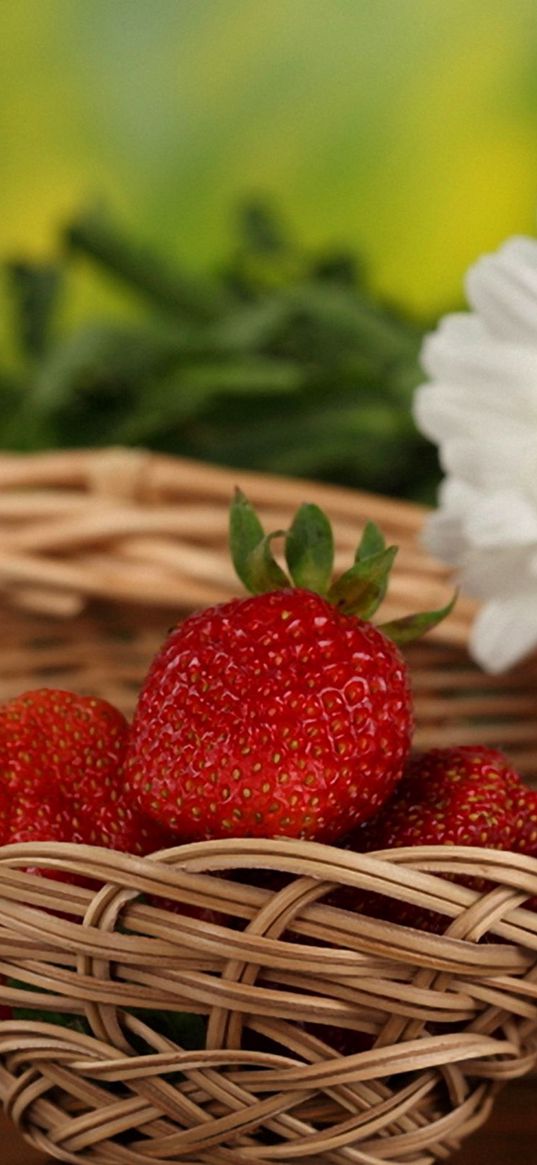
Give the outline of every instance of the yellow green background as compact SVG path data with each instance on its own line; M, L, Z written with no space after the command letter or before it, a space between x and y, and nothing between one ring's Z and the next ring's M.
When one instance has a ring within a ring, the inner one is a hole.
M493 248L508 234L534 231L537 182L537 7L534 0L14 0L0 0L2 63L0 74L0 138L1 144L0 255L47 255L55 251L57 226L82 203L103 197L129 227L199 267L209 266L226 254L236 200L254 192L270 195L308 245L350 244L366 258L374 286L419 314L435 314L460 299L464 269L480 252ZM89 291L75 290L82 311Z

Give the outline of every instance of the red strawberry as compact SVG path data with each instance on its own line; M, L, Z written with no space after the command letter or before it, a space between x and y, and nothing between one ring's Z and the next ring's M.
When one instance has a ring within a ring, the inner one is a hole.
M105 701L51 689L40 689L24 693L0 708L0 843L41 841L86 842L134 853L147 853L171 843L163 831L132 808L122 789L120 775L127 740L128 726L122 714ZM31 867L30 871L61 882L91 885L88 879L52 869ZM13 1015L11 1006L0 1005L0 1021Z
M522 787L513 800L513 808L515 817L513 841L511 847L515 852L532 857L537 857L537 789ZM533 896L524 903L525 908L537 911L537 896Z
M194 616L173 632L154 664L138 705L127 777L143 809L185 838L279 834L308 837L336 837L350 821L370 816L391 791L400 775L409 746L411 726L410 695L406 669L396 648L373 626L340 613L319 596L298 588L235 601Z
M537 856L537 790L523 787L519 791L513 806L515 814L514 833L512 847L515 852L535 857Z
M135 714L125 778L142 809L185 839L276 835L333 840L349 827L371 816L396 786L409 750L413 725L408 670L392 638L400 631L406 637L439 619L440 613L378 628L368 621L384 594L394 549L386 549L377 527L367 526L353 567L330 587L333 547L329 523L316 506L301 507L286 538L286 558L296 590L270 554L270 543L246 499L239 494L232 509L232 546L237 571L255 595L199 612L173 631L152 664Z
M133 808L122 787L121 771L127 743L128 725L121 713L104 700L53 689L39 689L23 693L0 708L0 780L7 805L1 819L5 825L5 841L52 840L82 842L135 853L144 853L170 843L167 836Z
M434 749L415 757L410 763L394 795L375 818L356 833L348 846L362 852L421 845L464 845L506 850L513 847L516 818L515 806L524 789L520 778L501 751L483 746L462 746L455 748ZM355 909L423 929L443 932L448 921L444 916L420 910L412 906L374 895L352 903ZM465 878L461 882L485 889L484 883ZM350 906L348 892L340 905Z
M0 783L0 845L6 844L9 835L10 821L10 800L6 789Z
M455 748L434 749L415 757L408 766L403 779L391 800L363 833L367 850L431 844L449 844L508 849L514 838L513 798L522 790L521 779L501 752L484 746L462 746Z

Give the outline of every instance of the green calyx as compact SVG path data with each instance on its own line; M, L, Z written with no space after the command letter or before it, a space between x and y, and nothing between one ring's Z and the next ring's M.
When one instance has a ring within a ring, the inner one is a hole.
M367 522L357 549L353 565L333 581L334 540L330 521L316 504L301 504L288 530L280 530L267 534L254 508L241 490L237 489L230 507L230 545L232 560L238 577L252 594L260 594L283 588L295 586L318 593L344 613L368 620L376 613L386 594L391 570L397 553L397 546L387 546L381 531L374 522ZM398 644L404 644L418 638L445 618L452 610L457 597L457 593L442 609L410 615L377 626L382 632ZM287 572L279 565L272 551L272 542L278 538L282 539Z

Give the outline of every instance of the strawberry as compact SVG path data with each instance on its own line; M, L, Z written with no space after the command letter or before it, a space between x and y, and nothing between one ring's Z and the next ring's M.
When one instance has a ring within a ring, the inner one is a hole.
M513 802L520 794L522 787L521 779L501 752L484 746L461 746L454 748L438 748L416 756L409 764L394 796L363 833L362 842L367 850L433 844L447 844L509 849L514 837L514 821Z
M55 689L40 689L24 693L0 707L0 776L2 795L0 803L0 825L4 830L3 842L46 840L82 842L135 853L144 853L170 843L167 836L132 807L122 788L121 771L127 744L128 725L121 713L106 701Z
M530 789L523 786L513 800L514 822L514 834L511 848L517 853L532 857L537 857L537 789ZM524 903L525 908L537 912L537 896L533 896Z
M409 672L394 640L414 636L443 616L445 610L378 627L369 622L384 594L396 548L387 548L378 529L367 524L352 568L331 585L333 542L329 523L317 506L301 506L284 541L290 580L270 553L273 535L266 536L253 509L240 493L230 511L232 552L239 576L254 594L195 614L173 630L153 661L136 709L126 767L126 783L142 810L186 840L234 836L288 836L331 841L378 810L400 778L410 745L413 722Z
M38 689L24 693L0 707L0 843L41 841L86 842L124 851L143 854L170 844L168 835L132 808L122 789L120 775L127 742L128 725L121 713L105 701L51 689ZM28 871L61 882L95 886L88 878L57 870L31 866ZM9 1018L18 1011L0 1003L0 1020Z
M361 828L349 841L349 848L364 852L419 845L455 845L483 847L504 850L513 848L519 799L525 794L521 779L501 751L484 746L462 746L432 749L413 758L393 796L376 817ZM429 931L442 932L448 923L444 916L376 895L365 896L359 901L347 892L338 904ZM485 890L485 882L470 878L459 878L460 883Z
M537 858L537 790L522 787L514 800L513 808L515 813L514 832L512 847L515 852Z

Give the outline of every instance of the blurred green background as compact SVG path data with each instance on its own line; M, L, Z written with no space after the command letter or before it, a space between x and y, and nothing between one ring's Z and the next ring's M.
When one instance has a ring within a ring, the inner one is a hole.
M322 477L415 497L431 497L438 474L433 453L414 432L409 412L422 334L443 312L461 303L464 269L512 233L534 233L537 166L537 12L532 0L174 0L6 0L0 7L3 54L0 87L2 161L0 252L6 268L1 300L0 445L8 449L127 440L213 460Z

